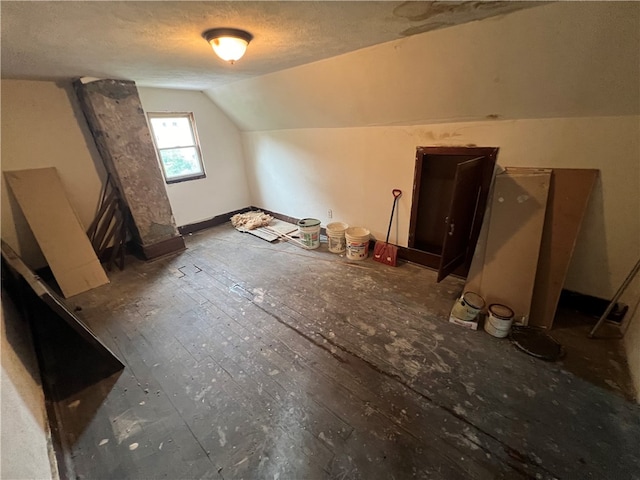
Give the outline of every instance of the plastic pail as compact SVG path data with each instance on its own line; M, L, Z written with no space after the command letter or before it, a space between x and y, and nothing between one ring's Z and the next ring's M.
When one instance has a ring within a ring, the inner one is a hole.
M301 220L297 223L299 232L300 241L306 246L311 249L319 248L320 242L320 220L311 218L306 218Z
M485 321L484 328L485 331L495 337L499 338L503 338L507 336L510 330L513 321L514 313L512 309L504 305L498 304L493 304L488 307L488 316Z
M370 233L368 229L361 227L350 227L345 230L346 248L347 258L351 260L363 260L368 257Z
M463 321L471 321L475 320L485 304L484 298L474 292L467 291L463 293L461 297L456 302L450 314Z
M335 253L341 253L345 252L346 248L346 241L345 232L347 228L349 228L348 224L340 222L335 222L327 224L326 229L328 241L328 248L330 252Z

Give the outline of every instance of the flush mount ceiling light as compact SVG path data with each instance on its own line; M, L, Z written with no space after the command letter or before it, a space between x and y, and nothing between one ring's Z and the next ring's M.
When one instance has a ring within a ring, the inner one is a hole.
M215 53L222 59L232 64L243 56L249 43L254 38L251 34L243 30L231 28L216 28L205 31L202 35L211 45Z

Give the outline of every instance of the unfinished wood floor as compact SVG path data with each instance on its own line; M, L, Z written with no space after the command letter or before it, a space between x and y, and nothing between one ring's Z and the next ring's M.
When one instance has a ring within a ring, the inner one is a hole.
M354 479L640 478L640 407L564 371L561 364L544 363L517 351L509 342L448 324L448 313L463 284L454 278L436 285L434 272L407 263L394 268L371 261L350 262L325 250L305 251L287 243L272 245L249 234L240 234L227 224L187 237L188 250L180 255L148 263L130 260L125 271L112 273L110 284L75 297L68 302L104 342L128 365L123 372L57 404L77 478Z

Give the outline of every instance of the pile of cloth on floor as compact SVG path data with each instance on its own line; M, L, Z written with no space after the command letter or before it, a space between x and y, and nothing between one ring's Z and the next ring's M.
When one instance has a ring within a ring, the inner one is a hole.
M231 217L231 222L234 227L241 232L245 232L267 226L275 218L261 211L249 211L249 212L237 214Z

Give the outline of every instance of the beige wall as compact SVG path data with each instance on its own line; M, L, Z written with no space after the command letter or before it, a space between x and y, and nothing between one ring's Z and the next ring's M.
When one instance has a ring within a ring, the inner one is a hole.
M498 162L504 166L598 168L601 175L591 200L567 279L566 288L601 297L613 295L640 253L640 209L634 200L640 190L640 153L639 116L618 117L521 120L441 124L424 126L286 130L244 133L250 183L254 204L297 217L315 216L327 224L327 209L333 209L333 219L369 228L377 238L383 238L386 232L393 188L400 188L405 193L399 202L398 216L399 230L391 235L401 245L407 245L416 145L474 145L500 147Z
M84 227L88 227L95 215L105 171L103 165L76 99L70 83L62 84L42 81L2 80L1 87L2 126L1 135L1 153L2 171L47 167L56 167L71 203ZM44 267L46 263L18 205L9 190L3 175L1 197L2 219L2 236L23 258L26 263L33 268Z
M286 129L388 125L421 125L481 120L493 115L503 119L627 115L640 113L639 63L640 35L640 2L556 2L492 18L413 36L283 71L226 85L206 92L242 129L248 131Z
M212 218L217 215L243 208L249 205L250 201L246 178L240 134L237 128L222 111L201 92L193 91L150 88L139 87L138 89L143 108L148 112L193 112L199 137L206 174L206 178L197 180L166 185L169 198L177 225L180 226Z

